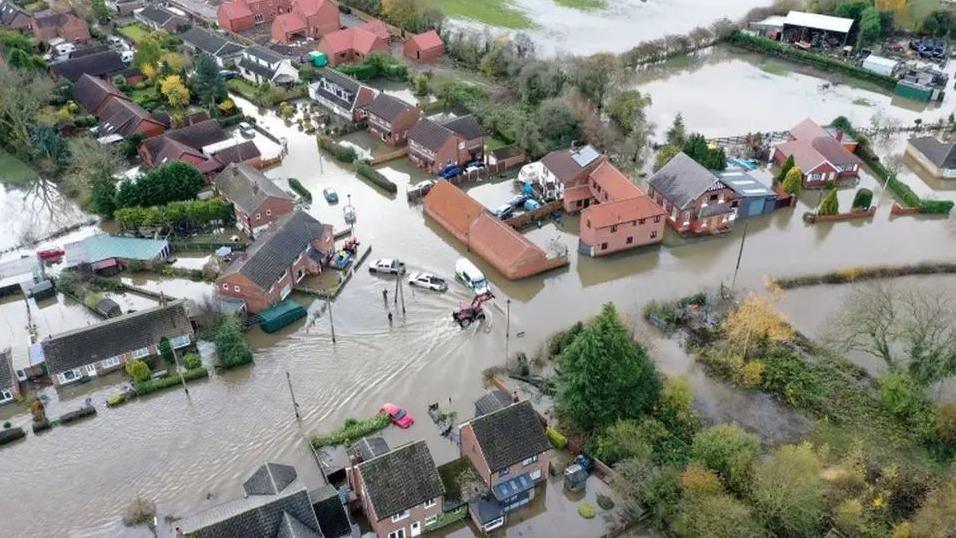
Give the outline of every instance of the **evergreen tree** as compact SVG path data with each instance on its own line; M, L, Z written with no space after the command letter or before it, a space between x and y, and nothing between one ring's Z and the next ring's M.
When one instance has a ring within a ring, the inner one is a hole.
M220 72L218 67L213 59L208 54L201 54L196 58L195 67L195 73L192 79L192 89L201 104L205 105L210 111L215 110L215 104L228 96L225 81Z
M687 135L686 134L686 128L683 119L682 114L678 113L672 125L666 134L667 142L668 145L679 147L685 143Z
M839 202L836 189L830 189L821 201L817 213L822 216L829 215L834 215L839 213Z
M776 182L782 183L786 179L787 175L791 169L795 166L795 161L792 153L786 160L782 166L779 173L776 178Z

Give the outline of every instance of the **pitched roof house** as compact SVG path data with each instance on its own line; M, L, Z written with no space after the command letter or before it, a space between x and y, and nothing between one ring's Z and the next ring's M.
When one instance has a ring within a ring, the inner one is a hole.
M137 133L148 137L155 136L164 132L167 125L130 100L126 95L115 87L112 83L88 74L82 74L74 85L74 100L88 112L96 116L101 121L98 132L99 136L119 135L125 138Z
M144 140L137 151L146 167L157 167L170 162L180 161L189 163L194 166L201 172L207 175L222 169L225 164L208 151L207 147L234 140L221 127L215 119L208 119L191 125L177 129L169 130L162 135Z
M267 231L253 243L252 247L233 261L216 281L216 290L220 295L244 301L248 313L259 313L283 300L291 293L293 285L299 282L307 275L321 273L323 261L333 252L334 242L332 226L320 222L305 212L297 211L277 219Z
M444 487L426 443L421 440L393 449L384 454L362 462L350 468L348 475L349 482L359 499L374 532L380 538L393 538L397 536L418 536L435 524L442 511Z
M907 143L906 153L937 178L956 178L956 144L949 142L945 142L934 136L911 137Z
M105 51L99 53L73 58L53 65L51 69L55 76L64 78L74 83L85 74L100 78L108 79L123 72L128 68L117 51Z
M85 74L76 81L73 90L73 95L74 101L90 114L98 115L109 100L114 98L119 99L128 100L127 96L110 82L104 80L90 75Z
M568 264L567 255L552 256L496 217L469 195L451 183L443 180L438 182L425 197L423 203L425 214L434 220L506 277L513 280L529 277Z
M856 148L856 141L845 145L843 132L839 130L832 134L808 118L790 130L790 140L775 147L773 156L776 163L780 166L791 156L804 175L804 186L809 187L822 186L829 182L845 178L857 177L862 161L847 148Z
M663 239L666 212L611 163L605 160L601 162L589 173L587 186L591 197L584 200L585 206L581 214L580 250L598 256L646 245L660 243Z
M162 5L149 4L142 8L134 11L134 18L145 25L155 30L164 30L171 33L177 33L181 30L189 25L189 21L185 18L175 13Z
M44 42L58 37L70 42L81 43L87 43L91 38L88 25L84 20L70 13L48 13L40 15L36 15L32 27L36 38Z
M386 143L392 145L398 145L403 143L407 140L408 132L419 120L422 112L416 107L402 100L382 92L372 102L368 109L368 119L369 131Z
M321 69L318 75L319 79L308 86L309 96L335 114L351 122L358 122L364 120L367 116L368 107L379 92L372 88L334 69Z
M425 118L420 119L408 132L409 158L419 166L433 173L437 173L449 166L455 165L460 166L469 162L484 159L484 142L482 129L475 118L470 114L441 123Z
M358 526L352 522L342 498L337 490L330 485L326 485L316 490L308 493L313 503L313 507L322 533L322 538L357 538L361 535Z
M492 493L483 502L497 502L502 513L507 513L527 504L534 498L535 485L546 480L551 447L541 419L529 401L522 401L477 417L460 426L461 456L469 459ZM479 517L479 502L470 506L470 511L478 524L486 530L501 525L503 521L488 521L486 517Z
M271 31L273 39L278 42L286 43L297 38L306 37L316 39L327 33L338 30L340 26L339 10L336 4L331 0L230 0L220 4L217 10L217 18L220 26L233 32L242 32L250 29L259 24L272 23Z
M588 174L607 159L599 152L593 146L588 145L576 148L571 148L549 152L541 160L524 165L519 172L519 181L536 184L546 196L563 200L564 211L573 212L581 210L592 196L590 188L587 184Z
M195 53L201 52L210 55L220 67L224 67L241 56L243 47L237 43L231 41L214 32L205 29L198 26L194 26L181 35L185 45Z
M429 30L423 33L416 34L406 40L403 46L403 52L404 56L417 62L422 63L429 63L437 60L444 55L444 44L441 38L435 30Z
M389 50L388 42L389 38L388 30L380 20L371 20L356 26L328 33L323 36L318 45L318 49L326 54L330 65L335 66L342 64L362 62L369 54L376 52L387 54Z
M237 226L251 235L255 236L266 230L272 222L293 211L294 207L292 198L258 170L248 165L231 164L217 175L213 183L216 190L227 200L233 204Z
M0 3L0 24L11 29L25 32L32 31L34 20L32 15L17 4L12 0L2 0Z
M292 64L290 60L270 49L260 46L251 46L242 51L242 55L238 63L239 70L243 77L256 84L267 83L281 85L295 83L298 79L298 71Z
M668 223L677 231L683 233L717 233L729 230L729 226L735 220L739 201L735 192L721 181L714 173L708 170L681 151L650 178L648 195L668 214Z
M12 355L11 348L7 347L6 349L0 349L0 404L11 402L20 394L20 383L13 366Z
M266 463L255 471L243 484L243 498L224 503L174 522L177 537L204 538L322 538L323 534L308 492L293 466L274 463Z
M42 356L54 385L63 385L75 382L85 377L92 377L120 369L129 360L146 358L157 355L160 339L167 338L174 350L189 346L193 340L193 328L186 312L184 300L180 299L172 302L109 319L96 324L55 335L41 342Z

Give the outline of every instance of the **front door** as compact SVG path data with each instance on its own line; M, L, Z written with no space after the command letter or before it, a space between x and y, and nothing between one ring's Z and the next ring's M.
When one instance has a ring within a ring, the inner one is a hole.
M411 524L411 537L416 537L420 535L421 533L421 527L420 522L416 521Z

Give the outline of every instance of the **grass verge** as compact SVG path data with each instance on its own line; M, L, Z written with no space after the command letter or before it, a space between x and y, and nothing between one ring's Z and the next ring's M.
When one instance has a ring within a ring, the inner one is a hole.
M607 0L554 0L555 4L565 7L587 11L593 11L606 9L607 5Z
M27 164L11 154L0 148L0 183L25 183L31 181L37 177L36 171Z
M515 7L510 0L482 0L478 2L471 0L435 0L434 5L440 9L445 15L451 18L468 19L473 20L493 26L517 30L533 28L534 23L527 13ZM594 0L565 0L573 2L589 2Z

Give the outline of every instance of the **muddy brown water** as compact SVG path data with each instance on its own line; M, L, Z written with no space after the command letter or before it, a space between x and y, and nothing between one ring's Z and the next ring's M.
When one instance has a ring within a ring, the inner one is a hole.
M732 279L744 225L724 237L684 241L667 232L665 245L598 260L575 255L577 220L568 217L527 233L542 246L556 239L573 252L567 269L512 283L472 256L490 278L498 298L485 325L462 331L451 323L450 312L470 295L457 283L445 295L405 288L406 316L396 312L390 327L382 300L382 289L394 290L394 281L359 271L333 305L337 342L333 345L325 305L294 295L310 308L309 318L278 334L249 333L257 364L195 383L190 398L173 389L110 411L102 404L122 378L106 379L50 395L53 410L69 410L91 397L101 410L98 417L2 448L0 474L8 486L0 494L6 530L14 536L112 536L122 533L119 514L130 498L141 494L157 501L161 513L182 515L238 496L242 478L265 460L295 463L310 486L321 481L303 437L331 430L346 418L371 415L387 400L405 406L419 421L410 429L384 432L392 445L424 437L439 464L455 458L458 450L440 435L425 413L429 403L441 402L464 418L472 416L472 401L483 393L481 370L503 363L505 352L505 300L511 298L511 350L534 352L550 333L596 313L609 300L633 318L648 300L676 298ZM812 273L853 265L900 263L945 257L953 251L956 226L950 218L907 217L889 220L890 199L870 177L861 183L874 188L879 211L873 220L808 226L799 217L817 201L817 194L803 195L797 208L750 221L737 289L759 289L765 275ZM397 196L383 193L316 151L315 139L285 125L281 119L240 101L265 127L288 141L290 154L281 165L266 172L283 186L285 177L298 177L314 194L310 213L340 228L345 225L342 210L350 195L358 216L354 231L362 242L372 246L372 257L400 257L412 271L425 269L451 278L456 258L470 254L405 200L405 188L426 177L403 159L379 167L400 188ZM809 427L807 421L771 400L729 388L708 378L676 344L642 328L662 372L687 375L695 387L698 406L710 421L736 420L773 442L796 438ZM205 284L136 275L130 282L177 296L201 297L210 290ZM675 68L671 86L652 80L645 85L659 107L666 106L668 91L684 91L692 72ZM44 324L60 330L88 322L80 305L52 309ZM512 186L505 181L473 186L474 195L488 205L510 198ZM782 124L792 123L814 107L815 94L809 93L782 108ZM0 303L0 337L15 333L20 315L16 301ZM289 372L302 410L301 422L296 422L285 382ZM9 405L0 412L18 424L30 420L23 411ZM793 81L767 78L765 100ZM320 195L328 185L338 190L340 202L330 207ZM951 200L955 194L926 181L921 189ZM687 122L692 129L718 130L689 113ZM357 134L349 140L379 152L371 139ZM750 124L742 121L723 126L719 135ZM873 108L899 114L890 102ZM841 192L841 201L848 205L852 190ZM778 122L764 117L767 130ZM522 525L508 534L528 532Z

